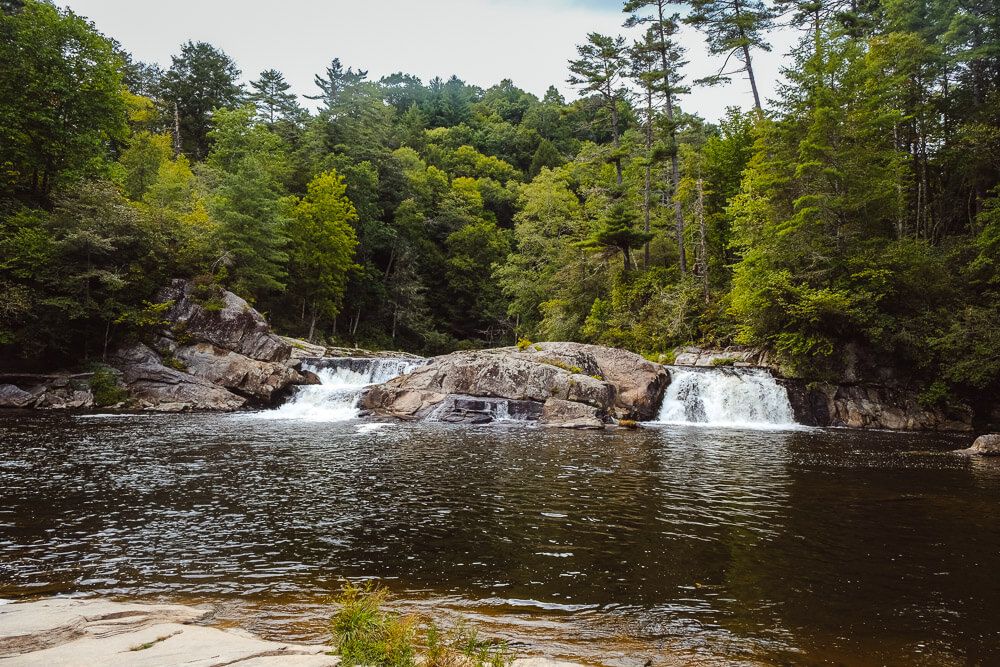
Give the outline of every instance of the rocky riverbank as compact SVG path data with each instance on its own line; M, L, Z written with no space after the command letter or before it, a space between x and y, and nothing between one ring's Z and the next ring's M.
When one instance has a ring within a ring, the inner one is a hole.
M172 667L176 665L259 667L335 667L341 660L332 654L329 646L268 641L237 629L212 627L212 610L182 605L125 603L101 598L57 598L0 605L0 662L11 667L76 667L86 665L133 667ZM575 667L577 664L539 657L513 659L510 667Z

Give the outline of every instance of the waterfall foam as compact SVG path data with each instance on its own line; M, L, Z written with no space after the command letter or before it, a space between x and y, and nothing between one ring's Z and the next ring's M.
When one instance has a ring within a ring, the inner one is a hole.
M256 417L264 419L287 419L311 421L346 421L356 418L359 413L357 404L363 389L371 385L379 384L410 371L420 364L421 360L393 358L331 358L304 362L302 368L314 373L320 378L320 384L299 386L287 402L275 409L256 413Z
M794 413L788 399L787 392L767 370L752 368L695 368L669 367L671 382L665 394L657 423L680 424L746 428L796 428Z

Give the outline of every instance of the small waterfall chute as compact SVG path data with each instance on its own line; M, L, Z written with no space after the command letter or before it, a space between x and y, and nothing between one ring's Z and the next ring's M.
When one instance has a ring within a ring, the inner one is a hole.
M316 374L321 384L299 386L287 402L275 409L256 413L256 417L267 419L283 419L313 421L345 421L354 419L359 415L358 402L363 390L369 386L382 383L411 371L422 363L421 359L399 358L329 358L303 362L302 369Z
M707 368L669 367L671 382L665 393L658 419L658 423L750 428L797 428L794 413L785 390L766 369L752 368Z

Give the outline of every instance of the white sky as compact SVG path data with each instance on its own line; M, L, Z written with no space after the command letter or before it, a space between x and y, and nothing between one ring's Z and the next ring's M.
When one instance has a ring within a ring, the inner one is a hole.
M567 83L567 60L576 56L575 45L584 41L587 33L626 34L619 0L382 0L376 3L347 0L168 0L55 0L94 21L99 30L116 39L139 60L158 63L166 69L182 41L208 41L234 58L247 81L268 67L281 70L298 95L314 94L313 75L324 70L334 56L346 66L367 69L372 80L399 70L416 75L426 83L436 75L446 79L452 74L484 88L509 77L520 87L541 97L549 85L556 85L570 100L577 96ZM681 101L684 108L715 121L730 104L748 108L752 102L747 80L736 77L729 85L696 89ZM754 65L763 98L773 95L783 56L796 38L787 30L773 34L774 51L758 55ZM686 26L680 40L688 48L688 81L716 72L721 62L707 56L702 36Z

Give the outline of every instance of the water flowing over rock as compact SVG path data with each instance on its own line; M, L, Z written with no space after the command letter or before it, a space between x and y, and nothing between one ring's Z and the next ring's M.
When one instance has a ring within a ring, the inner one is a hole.
M675 366L670 368L671 382L664 397L658 418L660 423L695 424L759 428L764 427L787 427L796 425L795 416L786 391L767 370L751 368L688 368Z
M361 407L376 414L410 420L427 418L454 422L496 420L498 415L562 426L598 426L613 418L647 418L654 413L669 379L664 368L623 350L571 343L543 343L523 349L507 348L493 350L458 352L431 359L427 364L393 380L371 388L362 395ZM470 399L487 399L490 406L470 404ZM552 399L573 404L572 408L562 403L545 404Z
M408 356L404 358L395 357L369 358L353 357L310 359L303 359L302 369L318 378L314 385L297 387L289 400L277 409L256 413L255 417L267 419L301 419L309 421L342 421L356 418L359 414L358 400L361 393L366 387L387 381L411 370L423 362L421 358Z

